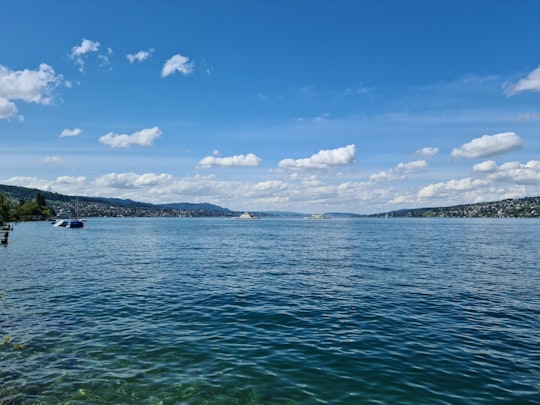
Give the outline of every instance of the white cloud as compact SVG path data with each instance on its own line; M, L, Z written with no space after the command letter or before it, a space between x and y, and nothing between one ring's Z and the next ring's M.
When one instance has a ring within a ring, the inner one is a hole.
M154 140L160 137L162 133L158 127L152 127L154 128L145 129L135 132L131 135L123 134L117 134L110 132L103 136L99 138L99 141L104 144L109 145L114 148L127 148L132 145L149 146L153 144Z
M279 167L285 169L297 170L308 169L327 169L334 166L338 166L347 165L355 162L355 145L352 144L347 146L331 150L322 150L308 158L298 159L284 159L279 162Z
M74 58L84 55L90 52L95 52L99 50L100 44L99 42L86 39L83 38L81 45L73 47L71 56Z
M34 177L20 176L16 176L5 180L2 180L2 184L21 186L23 187L41 189L39 190L49 191L50 187L51 181Z
M131 63L138 62L142 62L149 58L154 51L153 47L147 51L140 51L135 54L127 54L126 57L129 61Z
M153 187L161 185L165 185L169 183L174 179L172 175L163 173L157 175L153 173L148 173L140 175L133 173L110 173L95 179L92 184L99 187L114 188L118 188L123 189Z
M68 176L61 176L56 179L51 181L49 180L32 177L17 176L6 180L2 180L2 184L7 184L38 189L46 191L55 191L72 195L84 195L83 193L88 189L86 181L88 180L83 176L76 177Z
M429 158L433 157L438 154L440 148L436 147L425 147L421 149L416 151L415 154L416 155L423 158Z
M497 168L496 162L491 160L488 160L477 164L473 166L473 172L476 173L487 173L494 172Z
M412 172L416 170L425 169L428 165L425 160L418 160L405 163L399 163L396 167L391 169L387 171L382 171L374 174L369 177L369 181L374 183L379 181L401 179L405 178L407 174Z
M94 186L105 188L117 188L121 189L128 188L133 188L136 181L139 176L134 173L120 173L122 174L114 173L110 173L104 175L97 178L92 182Z
M98 52L100 46L99 42L86 39L83 38L80 46L73 46L70 57L74 60L79 67L79 71L82 72L84 71L85 61L85 56L90 53L94 52ZM111 53L110 48L108 53Z
M449 193L460 192L473 191L486 186L490 183L486 182L488 181L468 178L465 178L457 180L452 180L429 185L422 188L418 193L418 197L421 199L436 197L440 199L448 198Z
M72 176L61 176L56 179L56 183L61 184L67 184L72 185L79 184L83 184L86 182L87 178L84 176L80 176L76 177Z
M229 157L224 157L208 156L200 160L198 164L198 168L208 168L216 166L221 167L258 166L262 163L262 160L253 153L250 153L246 155L236 155Z
M0 119L7 119L15 117L19 111L13 100L21 100L25 102L46 105L51 105L53 102L53 92L63 81L63 76L56 74L53 68L46 64L41 64L37 70L32 70L26 69L18 71L12 71L4 66L0 65ZM22 115L18 119L23 120Z
M471 141L452 151L452 156L462 158L481 158L493 156L519 148L522 143L521 139L515 132L507 132L494 135L485 135L479 138L476 138Z
M109 65L110 63L110 61L109 56L113 55L113 52L111 48L107 48L107 53L106 55L102 54L100 54L97 56L102 62L100 65L100 67L105 67Z
M166 61L163 67L161 75L162 77L166 77L178 71L179 72L186 76L193 72L194 62L189 62L189 58L181 55L180 54L176 54Z
M508 162L499 166L493 161L489 160L478 164L473 167L473 172L483 177L474 179L469 177L431 184L420 189L417 195L416 204L423 204L428 199L431 206L446 206L478 202L493 201L510 198L517 198L536 195L540 194L540 161L534 160L525 164L518 162Z
M83 131L79 128L72 129L64 129L60 135L60 137L68 137L77 136L81 134L82 132Z
M0 119L6 119L11 118L16 116L18 111L16 105L12 102L4 98L0 98Z
M515 85L511 85L505 88L504 92L507 96L511 96L523 91L540 91L540 66L534 70L525 78L518 81Z
M58 164L63 163L63 160L58 156L48 156L44 158L43 162L46 163Z
M509 182L521 185L540 185L540 161L533 160L524 164L517 162L508 162L503 164L499 167L495 167L490 174L488 178L493 181L498 182Z

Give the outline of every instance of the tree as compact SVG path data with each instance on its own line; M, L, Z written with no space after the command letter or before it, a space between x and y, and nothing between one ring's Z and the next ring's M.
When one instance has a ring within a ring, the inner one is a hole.
M45 207L38 205L38 203L34 201L27 201L21 200L18 205L13 211L13 217L17 220L30 220L36 218L40 218L44 219L50 216L50 211Z
M45 197L42 193L38 192L36 194L36 202L39 207L46 207L46 201Z
M11 211L11 203L9 199L7 198L2 194L0 194L0 223L8 221L11 219L10 213Z

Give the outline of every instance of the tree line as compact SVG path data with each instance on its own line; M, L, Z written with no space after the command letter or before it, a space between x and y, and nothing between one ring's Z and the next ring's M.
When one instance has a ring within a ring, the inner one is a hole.
M47 204L44 194L37 192L34 200L19 200L19 201L11 199L0 193L0 223L15 221L21 221L37 219L45 219L51 216L51 211L47 208Z

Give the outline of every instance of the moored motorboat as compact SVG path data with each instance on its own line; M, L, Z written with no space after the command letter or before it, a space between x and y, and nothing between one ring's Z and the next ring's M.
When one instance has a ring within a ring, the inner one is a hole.
M65 219L57 219L53 224L54 227L67 227L69 221Z

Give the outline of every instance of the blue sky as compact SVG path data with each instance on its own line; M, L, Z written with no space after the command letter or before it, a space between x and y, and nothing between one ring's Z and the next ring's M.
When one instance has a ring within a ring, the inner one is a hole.
M372 213L404 208L449 205L540 195L540 2L536 0L442 1L309 0L213 1L53 1L3 0L0 21L0 183L38 188L66 194L126 198L148 202L209 202L239 211L279 210Z

